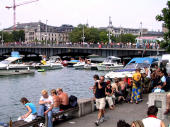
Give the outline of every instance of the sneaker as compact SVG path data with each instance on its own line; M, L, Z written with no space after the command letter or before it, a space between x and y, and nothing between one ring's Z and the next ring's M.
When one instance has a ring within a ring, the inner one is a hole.
M99 122L98 119L95 123L96 126L99 126Z
M105 119L104 118L103 116L100 120L101 123L103 123Z

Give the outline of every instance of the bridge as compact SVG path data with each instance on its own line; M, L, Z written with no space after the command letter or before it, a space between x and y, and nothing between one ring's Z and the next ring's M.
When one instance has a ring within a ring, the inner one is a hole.
M29 55L34 54L38 56L41 55L46 55L47 57L59 55L57 56L86 56L94 54L97 55L104 57L110 56L127 57L133 57L150 56L161 55L166 53L167 52L163 49L149 49L143 48L129 47L111 46L105 45L101 46L95 45L12 45L8 46L0 46L0 56L9 55L13 51L19 51L20 53L21 54L26 56Z

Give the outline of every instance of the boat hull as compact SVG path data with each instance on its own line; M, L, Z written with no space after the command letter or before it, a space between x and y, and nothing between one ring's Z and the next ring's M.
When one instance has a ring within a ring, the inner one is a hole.
M32 70L12 70L14 69L10 70L11 69L7 70L8 69L4 70L0 70L0 76L6 76L11 75L15 75L28 74L33 74L36 72Z
M106 66L101 65L97 66L97 69L100 71L115 71L123 68L123 66Z

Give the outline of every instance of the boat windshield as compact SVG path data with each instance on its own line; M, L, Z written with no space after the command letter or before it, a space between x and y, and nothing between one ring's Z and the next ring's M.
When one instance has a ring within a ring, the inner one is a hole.
M0 64L10 64L11 62L12 61L4 60L0 62Z
M144 63L129 63L131 64L127 64L124 68L125 69L134 69L147 67L148 69L150 66L150 64Z

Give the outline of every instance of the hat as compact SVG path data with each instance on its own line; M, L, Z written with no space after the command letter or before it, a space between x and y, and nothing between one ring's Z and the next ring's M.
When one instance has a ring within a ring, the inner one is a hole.
M111 81L109 79L106 83L107 85L111 83Z

